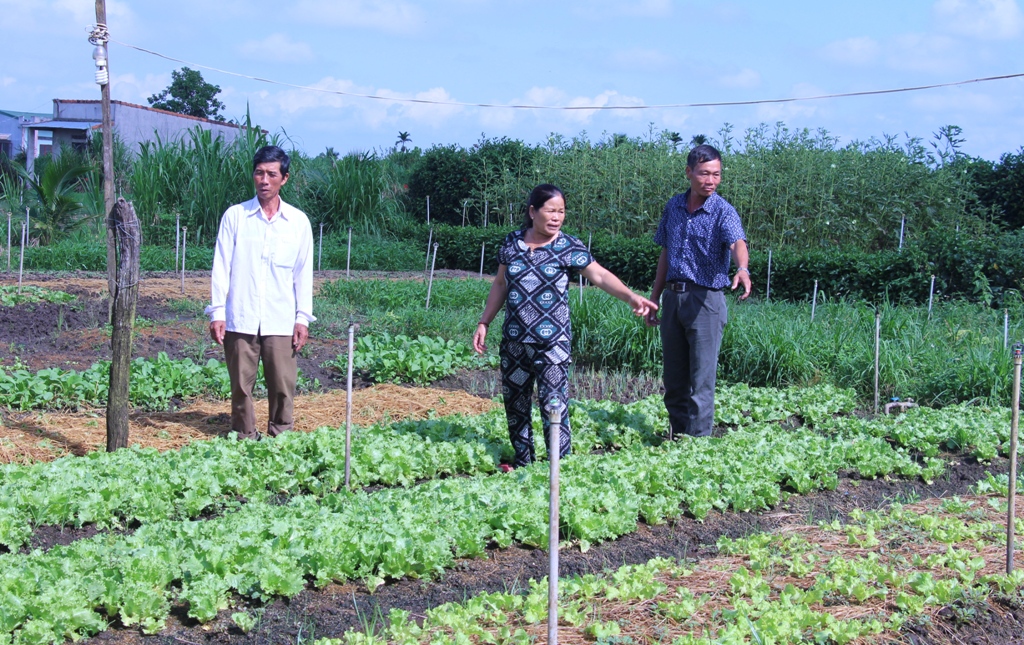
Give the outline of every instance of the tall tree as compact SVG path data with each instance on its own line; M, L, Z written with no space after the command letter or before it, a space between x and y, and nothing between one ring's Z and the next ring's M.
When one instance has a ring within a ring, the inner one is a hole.
M407 144L412 141L409 132L399 131L398 139L395 144L396 146L400 145L402 153L407 151Z
M219 112L226 106L215 97L222 91L219 86L206 82L199 71L184 67L179 70L172 71L172 82L166 89L149 97L148 102L153 107L192 116L222 121L224 117Z

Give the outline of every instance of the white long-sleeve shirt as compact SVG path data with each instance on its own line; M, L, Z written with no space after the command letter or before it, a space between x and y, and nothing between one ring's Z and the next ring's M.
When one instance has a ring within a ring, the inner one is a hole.
M225 320L227 331L249 334L292 336L295 324L308 325L317 319L312 315L313 267L313 236L308 218L303 212L281 201L278 213L268 220L261 208L257 197L249 201L232 206L223 215L219 229L213 263L211 283L211 305L205 309L211 321Z

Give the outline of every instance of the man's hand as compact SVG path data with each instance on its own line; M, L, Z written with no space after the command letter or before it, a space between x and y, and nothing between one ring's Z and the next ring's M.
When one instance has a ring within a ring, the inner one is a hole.
M731 290L735 291L740 284L742 284L744 288L744 292L737 298L740 300L745 300L750 295L752 286L750 276L748 270L737 270L733 278L732 283Z
M658 309L658 305L654 302L634 293L629 299L628 303L634 314L645 319Z
M294 324L293 341L293 349L296 353L299 352L306 343L308 339L308 326L299 323Z
M658 307L656 305L653 309L649 309L644 317L645 322L647 326L652 327L658 326L660 322L657 311ZM655 298L653 292L650 300L652 304L659 302L660 298Z
M214 341L219 345L223 345L226 331L226 325L225 321L212 321L209 326L210 335L213 341Z

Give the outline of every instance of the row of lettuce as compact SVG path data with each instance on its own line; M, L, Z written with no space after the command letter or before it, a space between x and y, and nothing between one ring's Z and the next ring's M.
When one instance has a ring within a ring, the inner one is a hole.
M391 578L435 576L452 566L456 558L479 556L491 545L544 545L547 540L547 465L519 469L510 475L490 475L506 450L501 417L495 413L479 418L409 422L360 430L358 482L387 481L375 475L398 467L404 475L393 480L399 487L347 490L338 471L345 438L338 430L324 430L263 443L201 442L174 453L130 450L31 466L7 466L1 472L5 541L10 549L22 546L30 537L21 526L56 522L141 523L131 535L112 532L44 551L14 551L0 555L0 638L15 643L56 643L102 631L111 619L152 632L162 628L173 603L185 603L190 616L205 622L242 597L260 600L296 594L308 585L363 579L372 589ZM627 406L606 402L581 404L572 412L577 453L563 461L561 536L583 548L636 530L639 521L659 523L687 512L700 520L714 509L757 510L772 507L790 495L836 486L840 472L867 477L894 475L932 479L941 475L947 463L939 451L954 448L982 459L1007 451L1009 411L965 406L914 410L902 417L863 421L842 413L853 410L852 395L829 388L799 391L770 391L736 387L719 393L724 404L719 422L736 426L720 438L660 442L667 425L656 398ZM408 446L403 437L440 451L419 464L401 464ZM587 454L595 445L617 449ZM469 477L442 477L452 471Z

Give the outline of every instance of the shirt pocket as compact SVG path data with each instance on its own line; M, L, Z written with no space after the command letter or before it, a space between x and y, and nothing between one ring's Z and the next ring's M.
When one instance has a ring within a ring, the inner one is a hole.
M300 244L297 235L279 235L273 243L272 256L272 262L274 266L291 269L295 267L298 257Z

